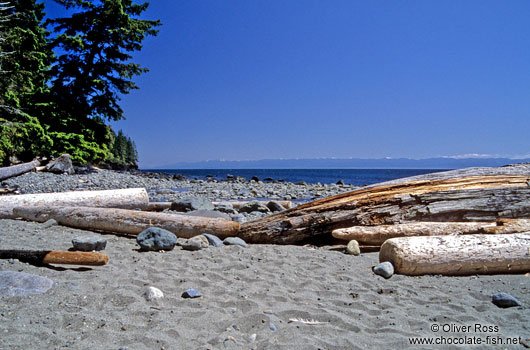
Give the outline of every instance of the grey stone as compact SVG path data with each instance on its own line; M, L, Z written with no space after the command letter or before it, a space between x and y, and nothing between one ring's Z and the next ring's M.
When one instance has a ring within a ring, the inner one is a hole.
M188 288L181 296L184 298L195 298L202 297L202 294L195 288Z
M215 210L216 210L223 213L230 214L234 214L238 212L233 208L233 204L229 202L221 202L215 206Z
M271 210L269 211L275 212L279 212L287 210L279 203L275 201L269 201L266 206Z
M200 209L201 210L196 210L188 212L185 214L188 215L201 217L214 218L222 218L227 220L231 219L229 215L225 213L214 210L210 210Z
M202 236L206 237L209 243L209 245L216 247L222 246L223 244L223 242L216 236L211 234L205 233L203 233Z
M252 181L257 182L259 182L260 181L258 177L257 176L253 176L250 180L252 183Z
M99 251L106 249L107 240L105 238L97 237L77 237L72 239L73 249L80 251L94 251L92 250Z
M179 240L179 244L184 250L193 251L197 251L202 249L203 248L201 242L198 240L188 239L184 239L186 240Z
M234 245L243 247L247 247L247 246L246 242L242 239L238 237L228 237L223 240L225 245Z
M503 292L499 292L492 295L492 303L501 308L506 308L518 306L523 306L521 302L514 297L509 294Z
M250 202L243 205L239 208L239 212L242 213L249 213L255 211L266 213L270 213L270 209L265 205L257 201L250 201Z
M345 185L344 181L342 179L340 180L335 184L340 185Z
M248 221L245 215L241 214L235 214L231 216L231 220L239 223L243 223L247 221Z
M55 219L50 219L48 220L42 224L42 227L46 229L59 224L58 223Z
M141 232L137 237L137 242L140 246L142 250L148 251L165 250L172 250L177 242L177 237L171 232L161 228L155 227L151 227Z
M66 173L70 175L75 173L75 170L73 166L71 158L69 154L64 154L47 164L45 169L49 172L61 174Z
M350 240L346 248L346 252L351 255L356 255L354 256L360 255L360 250L359 243L355 240Z
M273 323L269 323L269 327L271 331L277 331L277 328L275 324Z
M213 203L206 198L200 197L193 197L195 198L184 199L172 202L170 209L171 210L182 212L187 212L197 210L213 210L214 208Z
M389 262L383 262L374 267L373 271L374 273L383 277L387 279L391 277L394 273L394 269L393 265Z
M25 296L37 294L42 294L49 290L53 286L53 281L45 277L22 272L8 271L0 271L0 295L15 296Z

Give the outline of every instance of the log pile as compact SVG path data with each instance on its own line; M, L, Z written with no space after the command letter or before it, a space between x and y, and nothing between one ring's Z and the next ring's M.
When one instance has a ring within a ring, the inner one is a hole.
M498 174L453 177L450 172L445 179L405 181L383 185L369 187L308 203L283 212L243 224L239 236L249 242L286 244L297 243L321 235L328 235L334 230L356 226L392 225L413 222L492 222L500 218L521 218L530 217L530 174L526 168L521 169L524 174L502 174L502 167Z

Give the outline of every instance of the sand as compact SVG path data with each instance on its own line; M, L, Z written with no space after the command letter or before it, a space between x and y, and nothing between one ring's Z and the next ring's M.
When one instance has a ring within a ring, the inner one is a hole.
M359 256L346 255L338 251L302 246L251 245L247 248L228 246L192 252L177 249L167 252L138 252L134 237L107 235L108 243L105 252L110 258L108 265L92 268L69 266L41 267L17 261L0 260L0 270L20 271L47 277L54 281L53 287L44 294L22 297L0 296L0 349L337 349L383 349L416 348L439 349L455 348L498 349L510 348L523 349L524 345L509 346L489 345L455 347L447 345L447 338L463 339L473 337L487 341L487 337L505 341L509 337L521 338L524 343L530 345L530 277L526 275L512 275L453 277L430 276L410 277L395 275L387 280L372 273L371 268L378 263L378 253L366 253ZM47 227L43 224L13 220L0 220L0 249L70 249L73 237L101 234L58 226ZM491 303L491 294L504 291L518 298L525 306L506 309L500 309ZM409 344L409 337L446 337L445 345L422 346ZM146 301L142 294L149 285L163 290L164 298L154 301ZM198 299L184 299L180 295L190 287L197 288L204 296ZM293 318L312 319L323 323L316 325L288 321ZM485 332L477 331L476 325L498 327ZM430 329L438 325L442 328L436 333Z

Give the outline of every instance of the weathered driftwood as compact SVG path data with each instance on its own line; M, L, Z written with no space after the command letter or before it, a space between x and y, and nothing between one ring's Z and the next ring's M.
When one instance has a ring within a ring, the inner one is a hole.
M12 211L12 208L26 206L47 206L51 207L58 206L81 206L122 208L133 209L141 209L146 207L149 201L147 193L144 188L134 188L132 189L104 190L98 191L78 191L50 193L15 195L0 196L0 219L12 218L16 218Z
M36 169L36 167L40 165L40 161L38 160L33 160L33 161L26 163L0 168L0 181L11 177L17 176Z
M482 232L482 229L488 227L496 227L495 223L461 222L414 222L391 225L365 226L355 226L347 228L334 230L332 232L333 237L344 240L357 240L360 244L371 245L380 245L390 238L413 236L430 236L447 235L470 234L476 234Z
M407 275L422 275L429 274L452 275L497 274L518 273L530 272L530 233L520 233L522 234L442 236L404 237L388 239L381 247L379 258L381 262L388 261L393 264L396 273Z
M28 220L43 222L54 218L60 225L89 230L94 230L136 235L150 227L159 227L172 232L179 237L188 238L204 233L210 233L222 237L236 236L240 226L237 222L218 218L207 218L185 215L149 212L122 209L82 207L19 207L13 209L14 214Z
M98 266L105 265L108 261L108 256L102 253L84 252L58 251L39 251L17 250L0 250L0 259L17 259L21 261L36 264L60 264L77 265Z
M336 229L354 226L393 224L417 221L457 222L474 221L494 221L499 218L511 218L530 217L530 188L528 184L530 177L529 167L525 165L520 167L490 168L487 172L480 168L480 173L486 172L488 175L456 177L454 172L445 172L445 178L409 181L405 179L398 182L385 185L373 186L304 204L283 212L243 224L239 236L249 242L286 244L300 242L319 235L327 235ZM468 171L468 175L474 172Z

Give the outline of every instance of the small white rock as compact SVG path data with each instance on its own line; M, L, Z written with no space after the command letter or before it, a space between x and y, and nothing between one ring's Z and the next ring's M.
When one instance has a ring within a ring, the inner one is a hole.
M257 337L257 334L255 333L251 334L249 337L249 341L251 342L255 342Z
M160 299L164 297L163 292L159 289L155 287L150 286L144 291L143 295L147 301L151 301L155 299Z

